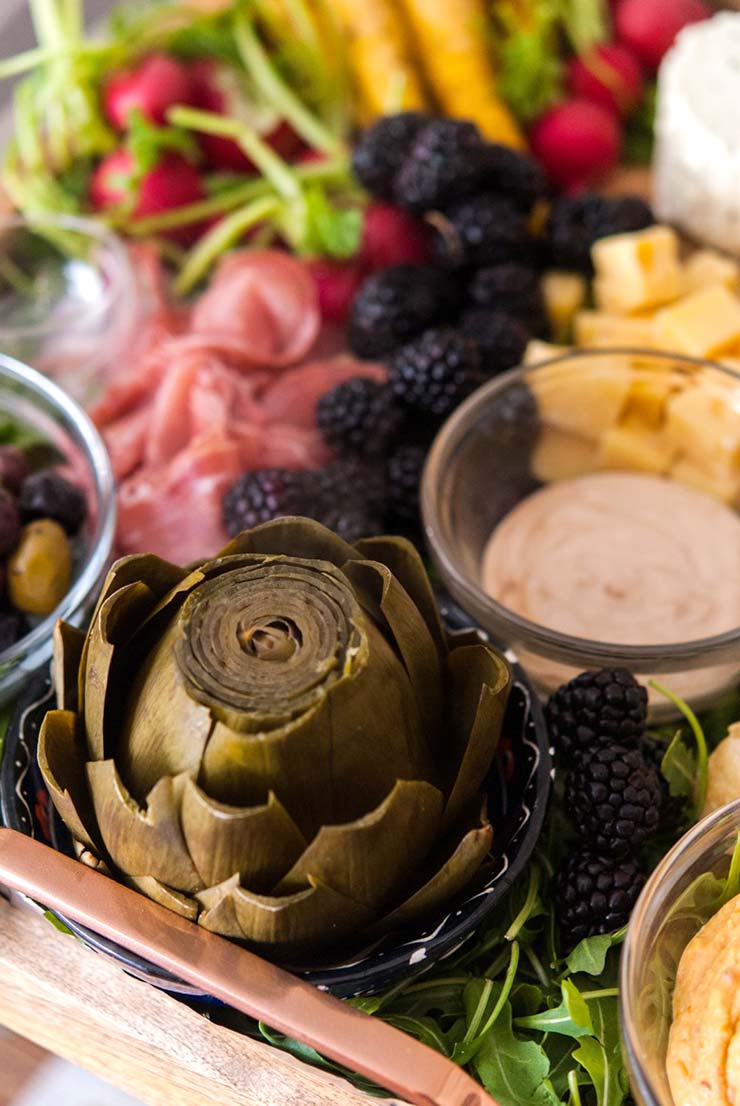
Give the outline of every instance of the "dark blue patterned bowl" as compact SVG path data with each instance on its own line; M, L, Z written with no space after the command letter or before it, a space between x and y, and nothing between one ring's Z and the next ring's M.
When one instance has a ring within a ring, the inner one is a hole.
M497 757L488 782L489 814L494 830L492 863L484 882L473 886L441 916L434 919L420 931L389 936L347 961L296 972L323 990L345 997L380 991L426 969L439 960L452 954L490 917L530 858L541 831L550 790L552 765L547 733L541 707L518 664L513 663L515 677ZM54 703L49 677L45 672L30 682L9 725L0 773L0 815L4 824L40 839L59 851L74 856L71 838L52 805L36 759L38 732L45 713ZM138 956L61 915L60 920L88 946L115 960L128 972L166 991L202 1001L209 997Z

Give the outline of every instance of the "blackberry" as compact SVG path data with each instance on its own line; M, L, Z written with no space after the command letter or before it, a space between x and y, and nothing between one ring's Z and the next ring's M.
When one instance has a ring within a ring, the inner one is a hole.
M402 345L434 322L448 311L448 291L446 283L434 268L420 265L398 265L379 271L366 279L355 298L350 312L348 328L348 340L350 348L357 356L368 358L381 357Z
M276 468L270 468L247 472L239 477L224 495L222 506L222 517L228 534L233 537L260 524L285 515L306 514L309 503L307 487L307 474Z
M686 801L682 796L671 795L668 782L662 773L662 761L671 743L669 739L656 736L650 736L644 735L640 740L639 747L647 763L652 765L655 769L661 785L662 794L661 815L658 829L670 834L677 832L685 821L685 805Z
M525 212L529 212L536 202L547 194L547 184L545 175L539 163L533 158L500 144L488 143L487 150L488 174L485 186L510 198Z
M20 518L17 504L11 493L0 484L0 556L10 553L17 543L20 531Z
M562 196L554 201L546 225L546 235L551 263L554 267L577 270L589 275L593 272L591 248L598 239L616 234L640 230L654 223L655 219L649 206L638 196L629 196L610 198L591 192L586 192L574 197Z
M355 144L352 159L352 166L355 176L366 189L377 196L388 199L392 197L395 177L417 134L430 120L429 116L416 112L408 111L382 117L363 132Z
M557 873L554 882L554 905L564 946L569 950L586 937L612 932L626 925L645 881L645 877L633 860L599 856L587 850L571 855Z
M444 213L436 212L429 220L433 228L431 249L434 259L445 268L455 269L488 265L509 261L527 251L530 236L523 215L510 200L489 192L485 192L456 202L445 209Z
M583 752L575 762L567 777L565 796L566 809L580 836L589 842L597 852L616 856L625 854L651 836L658 829L662 799L661 784L654 767L646 762L639 748L630 748L617 744L597 744L594 748Z
M44 518L52 519L61 525L69 535L77 532L85 519L87 512L87 501L81 489L51 469L44 469L32 474L26 478L22 485L19 500L19 507L22 520L26 522Z
M384 453L389 442L398 430L403 416L389 387L367 378L358 377L347 380L336 386L320 398L317 407L317 424L326 442L340 452L353 452L371 455Z
M395 180L394 197L400 205L417 214L443 206L450 198L472 193L482 185L488 172L487 147L477 127L468 121L445 118L430 121L417 134Z
M359 505L349 504L335 507L324 515L318 520L350 544L354 544L362 538L377 536L383 533L384 529L383 523L380 517L372 514Z
M469 286L469 298L473 305L503 311L525 322L532 333L540 333L546 324L546 319L539 275L533 267L517 262L508 262L481 268L474 274Z
M460 321L460 328L465 335L474 341L478 349L483 372L487 375L493 375L519 365L531 335L523 323L518 319L502 311L482 308L475 308L465 312Z
M428 451L421 445L404 443L398 446L388 458L387 467L388 493L388 509L391 520L407 526L419 524L419 494L422 472Z
M338 503L350 508L361 508L365 515L373 519L380 519L385 512L387 491L384 466L357 457L347 457L334 462L307 475L311 499L311 516L322 522L334 513Z
M15 445L0 445L0 483L16 496L19 492L24 481L28 476L30 471L29 461L25 453Z
M0 653L10 648L20 640L28 631L28 625L23 615L15 611L0 611Z
M647 692L625 668L586 670L552 694L546 706L546 716L551 738L557 750L567 756L589 748L601 742L614 741L631 746L636 744L644 728L647 712Z
M458 331L450 327L428 329L417 339L398 350L389 361L389 382L396 396L408 407L439 418L444 418L483 381L480 358L476 344Z

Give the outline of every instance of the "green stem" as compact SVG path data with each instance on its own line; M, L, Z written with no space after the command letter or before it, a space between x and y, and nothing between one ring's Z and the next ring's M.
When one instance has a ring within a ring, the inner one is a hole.
M605 989L581 992L582 997L586 1000L594 1000L602 998L614 997L618 997L619 993L619 988L605 988Z
M290 168L251 127L234 119L214 113L187 107L180 106L169 109L166 120L173 125L196 131L234 139L257 167L271 182L279 194L287 199L296 199L300 193L300 187L295 175Z
M732 855L730 867L721 899L721 904L723 905L728 902L738 894L738 889L740 882L740 831L737 832L736 843Z
M478 1028L489 996L492 984L487 981L474 1017L459 1047L455 1052L454 1059L460 1064L467 1064L477 1054L501 1013L505 1004L508 1000L511 992L518 967L520 947L518 941L513 941L511 945L511 951L508 969L499 995L493 1008L482 1029L478 1033Z
M30 11L35 33L40 46L62 45L65 38L61 12L55 0L29 0Z
M64 51L54 47L35 47L0 62L0 79L6 79L17 76L64 55Z
M524 952L535 974L542 986L546 989L550 986L550 980L546 972L542 963L529 945L524 945Z
M505 940L510 941L514 940L529 918L536 904L539 890L540 875L539 868L533 863L530 867L528 891L523 906L504 935Z
M705 802L708 778L708 750L705 735L696 715L686 702L656 681L651 679L648 684L675 705L689 724L695 738L697 749L697 768L693 788L693 796L694 814L697 821L701 816Z
M187 295L203 276L217 257L235 243L245 231L276 214L281 204L276 197L265 197L256 200L225 218L205 235L200 240L187 257L185 264L174 283L173 289L176 295Z
M267 102L271 104L292 126L294 130L314 148L331 153L341 152L342 144L337 138L301 101L285 83L274 68L247 19L242 14L235 18L234 29L235 40L244 65Z
M578 1083L578 1075L576 1069L571 1069L568 1073L567 1080L570 1093L570 1106L582 1106L579 1086Z

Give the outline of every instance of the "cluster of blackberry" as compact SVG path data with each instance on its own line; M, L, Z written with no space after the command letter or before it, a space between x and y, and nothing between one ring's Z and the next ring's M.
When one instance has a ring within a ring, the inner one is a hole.
M586 671L557 690L547 702L546 717L557 757L566 764L565 807L583 846L569 857L555 876L555 905L564 944L571 947L587 936L614 931L626 924L645 880L634 851L680 813L670 797L659 767L666 745L644 735L647 707L647 692L625 668Z

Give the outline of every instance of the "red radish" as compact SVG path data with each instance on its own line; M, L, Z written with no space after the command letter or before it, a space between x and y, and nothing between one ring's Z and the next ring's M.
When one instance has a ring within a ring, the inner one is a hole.
M103 96L105 114L111 123L120 130L126 130L131 112L138 111L151 123L160 125L166 122L166 114L169 108L177 104L188 104L193 102L195 91L194 83L187 69L172 57L164 54L152 54L145 58L135 69L122 71L113 75L106 84Z
M132 156L127 149L119 149L105 158L94 171L90 186L90 200L95 210L102 210L125 203L131 192L135 187L135 201L132 217L144 217L162 213L202 200L205 194L199 175L190 163L179 154L170 152L163 155L158 164L143 175L136 186L134 182L134 165ZM170 237L187 242L202 228L189 225L169 232Z
M572 94L600 105L623 117L628 116L641 100L644 92L644 81L642 65L633 52L621 42L598 45L586 55L572 58L568 66L568 85Z
M354 298L366 275L366 270L362 264L357 261L344 262L330 259L318 259L307 264L316 282L321 315L323 320L330 323L341 323L345 321Z
M272 110L256 107L247 99L237 71L231 67L217 63L210 59L200 59L191 66L191 77L195 85L197 105L202 109L243 121L251 125L279 155L290 160L301 148L301 141L289 125L280 119ZM200 144L208 161L214 168L238 172L253 172L255 166L235 141L221 136L201 134Z
M365 210L360 259L372 270L405 263L425 263L429 257L427 232L425 226L402 209L388 203L371 202Z
M615 12L615 28L618 38L627 44L649 68L656 69L667 51L672 45L678 32L686 25L706 19L712 14L709 8L702 0L621 0Z
M612 112L587 100L574 98L563 102L550 109L536 121L530 133L530 140L533 153L541 162L552 182L561 189L570 190L595 181L615 166L619 158L621 143L620 127Z

